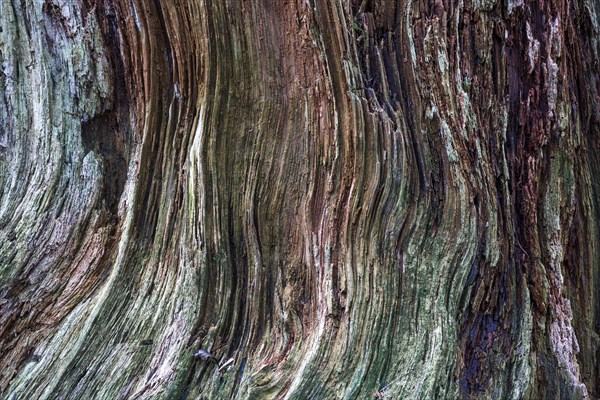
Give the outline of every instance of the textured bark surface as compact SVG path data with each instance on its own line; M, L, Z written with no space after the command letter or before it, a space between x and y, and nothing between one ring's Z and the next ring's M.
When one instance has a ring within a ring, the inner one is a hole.
M592 399L600 397L600 160L599 3L591 0L492 1L406 0L0 0L0 397L14 399L238 399L360 399L373 398ZM201 348L217 359L193 356Z

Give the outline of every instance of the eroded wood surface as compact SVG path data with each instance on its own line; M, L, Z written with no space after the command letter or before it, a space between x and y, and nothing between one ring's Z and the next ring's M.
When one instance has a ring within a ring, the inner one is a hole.
M386 394L389 398L590 399L600 397L600 274L598 240L600 169L599 22L597 1L564 1L248 0L0 0L0 333L0 394L11 399L223 398L364 399Z

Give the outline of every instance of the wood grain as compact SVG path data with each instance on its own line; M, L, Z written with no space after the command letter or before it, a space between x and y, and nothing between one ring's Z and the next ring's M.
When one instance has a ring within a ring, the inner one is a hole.
M588 0L497 1L329 0L0 0L0 298L0 397L10 399L364 399L368 398L469 399L593 399L600 396L600 261L598 245L600 212L600 112L598 3Z

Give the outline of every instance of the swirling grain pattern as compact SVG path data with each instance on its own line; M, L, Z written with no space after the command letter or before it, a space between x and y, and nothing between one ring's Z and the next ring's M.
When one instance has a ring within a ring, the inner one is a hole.
M0 0L0 285L0 397L10 399L381 399L592 399L600 396L600 224L600 108L598 3L588 0L495 1L491 0Z

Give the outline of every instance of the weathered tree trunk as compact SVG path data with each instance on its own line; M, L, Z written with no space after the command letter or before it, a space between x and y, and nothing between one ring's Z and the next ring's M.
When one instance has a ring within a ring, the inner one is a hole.
M591 0L494 1L446 0L0 0L0 363L0 397L8 399L280 399L365 399L384 395L397 399L591 399L600 397L600 158L599 2Z

